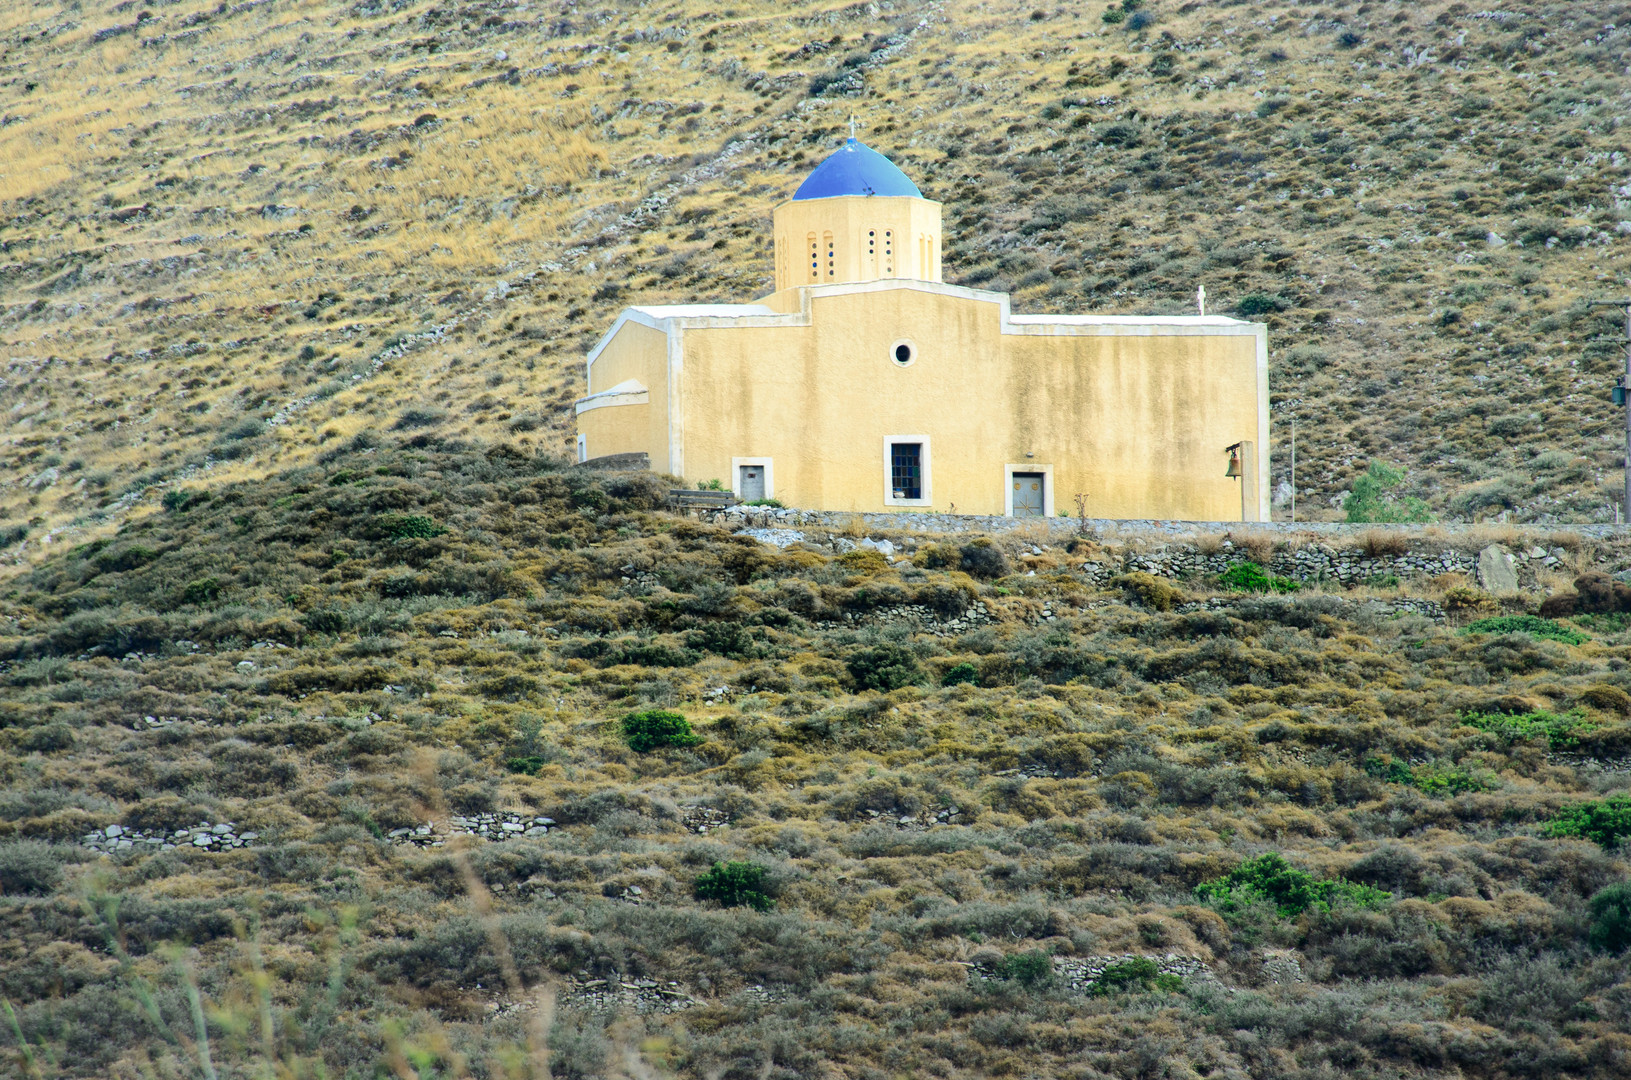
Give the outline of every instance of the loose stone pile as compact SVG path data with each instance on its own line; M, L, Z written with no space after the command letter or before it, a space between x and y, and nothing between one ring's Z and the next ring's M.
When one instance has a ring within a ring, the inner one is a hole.
M650 979L612 980L595 978L582 973L571 980L561 996L579 1007L600 1011L629 1010L641 1013L673 1013L699 1004L674 981L660 982Z
M186 717L145 715L132 721L131 727L136 730L150 730L172 726L179 723L194 722L209 724L215 724L220 722L215 720Z
M729 818L727 814L712 807L704 806L688 806L681 810L681 821L685 828L694 833L703 834L729 824Z
M399 828L388 833L386 839L394 845L411 845L421 847L440 847L453 836L468 835L496 842L524 836L541 836L547 834L556 823L552 818L508 812L504 813L486 813L467 816L453 815L447 824L429 823L412 828Z
M1110 965L1141 958L1133 954L1084 957L1053 957L1054 973L1074 990L1088 993ZM1159 974L1178 976L1185 979L1217 982L1216 977L1200 957L1170 953L1163 956L1151 956L1146 958L1154 961Z
M936 825L959 824L964 819L959 806L953 805L937 811L933 809L927 808L914 814L895 815L873 810L860 811L856 815L857 820L892 824L898 829L910 831L920 831Z
M819 624L825 629L842 625L857 627L871 624L909 621L917 624L926 632L939 637L952 636L974 629L991 620L991 614L984 601L977 601L955 617L945 620L939 620L931 608L921 605L895 605L863 613L845 612L842 621L836 620Z
M191 847L202 850L221 851L249 846L259 839L259 833L251 831L239 833L235 823L203 823L192 828L171 831L135 829L115 824L82 837L83 845L108 855L130 852L148 852Z

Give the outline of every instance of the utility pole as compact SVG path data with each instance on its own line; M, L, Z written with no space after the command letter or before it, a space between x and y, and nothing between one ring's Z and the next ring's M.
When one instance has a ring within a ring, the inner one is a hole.
M1614 391L1615 405L1627 406L1627 397L1631 392L1631 279L1627 279L1628 295L1625 300L1600 301L1590 305L1596 307L1625 307L1625 325L1626 369ZM1624 472L1624 492L1621 517L1631 523L1631 406L1625 409L1625 424L1626 434Z

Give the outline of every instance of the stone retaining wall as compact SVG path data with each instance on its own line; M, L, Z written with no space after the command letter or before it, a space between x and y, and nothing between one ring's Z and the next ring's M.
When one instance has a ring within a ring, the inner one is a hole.
M870 532L887 531L1000 534L1017 530L1044 530L1051 537L1087 536L1103 539L1129 539L1137 537L1189 538L1230 533L1237 536L1264 535L1279 539L1302 534L1336 543L1374 533L1419 537L1436 536L1475 549L1487 542L1477 539L1494 531L1541 541L1560 534L1573 534L1590 541L1631 540L1631 526L1607 524L1497 525L1486 523L1445 523L1417 524L1322 522L1210 522L1158 519L1085 519L1069 517L1040 518L924 513L863 513L738 506L699 514L705 520L767 528L847 528L857 522Z
M1495 592L1537 588L1543 571L1572 575L1575 557L1556 542L1561 531L1600 541L1631 539L1624 526L1580 526L1567 529L1503 527L1497 535L1488 526L1354 525L1343 523L1226 523L1088 520L1085 534L1076 518L1029 519L921 514L857 514L733 507L703 517L782 548L805 540L805 530L853 529L860 522L865 538L832 537L826 543L838 551L871 546L891 558L914 551L916 542L893 543L886 536L917 531L940 534L1009 532L1026 525L1025 542L1058 544L1082 535L1107 549L1076 567L1096 585L1118 573L1140 571L1170 578L1220 574L1236 563L1253 560L1273 574L1302 582L1326 582L1348 586L1459 573ZM1600 568L1612 571L1631 564L1631 552L1610 551L1601 543L1594 557ZM1402 554L1378 553L1376 547L1404 547ZM1493 534L1513 542L1511 547L1490 542Z

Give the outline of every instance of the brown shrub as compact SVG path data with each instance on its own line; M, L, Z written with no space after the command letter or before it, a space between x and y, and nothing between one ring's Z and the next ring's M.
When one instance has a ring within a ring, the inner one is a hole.
M1604 684L1600 684L1588 688L1579 695L1578 701L1592 707L1624 715L1631 715L1631 694L1617 687Z
M1472 585L1452 585L1445 591L1442 602L1444 608L1452 617L1463 618L1474 618L1492 611L1496 608L1495 600L1483 591Z
M1274 554L1284 546L1284 542L1272 535L1264 533L1249 532L1242 534L1230 533L1229 538L1234 544L1236 549L1252 561L1264 566L1268 565Z
M1369 530L1358 537L1359 546L1369 557L1406 555L1409 550L1409 538L1400 532L1381 530Z
M1144 572L1134 572L1119 576L1111 581L1135 601L1155 611L1169 611L1186 598L1184 592L1176 586L1154 575Z

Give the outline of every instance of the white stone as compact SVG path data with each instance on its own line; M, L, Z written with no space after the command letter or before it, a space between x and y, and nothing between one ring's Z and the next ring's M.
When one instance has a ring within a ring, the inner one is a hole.
M121 825L113 824L106 827L103 831L105 835L111 838L121 836L125 831Z
M1476 570L1477 579L1481 587L1492 593L1512 593L1518 591L1519 586L1516 573L1515 560L1510 551L1500 545L1492 544L1480 551L1477 559Z

